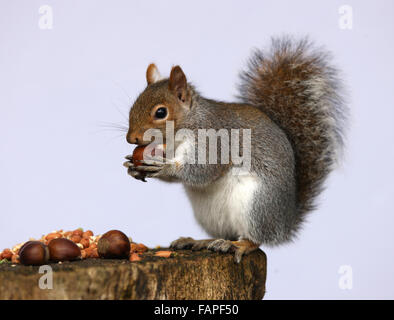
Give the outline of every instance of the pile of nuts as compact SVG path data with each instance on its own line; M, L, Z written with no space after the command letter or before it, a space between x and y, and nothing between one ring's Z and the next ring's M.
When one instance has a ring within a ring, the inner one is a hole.
M68 231L58 230L41 237L39 240L32 239L24 243L19 244L10 249L4 249L0 254L0 262L10 261L14 264L20 263L26 265L40 265L45 264L49 261L58 262L92 258L119 259L127 259L130 261L141 261L141 254L149 249L143 244L132 242L124 233L118 230L112 230L100 236L95 236L91 230L83 231L83 229L77 229L73 231ZM171 257L172 251L157 251L154 255L166 258Z
M43 236L39 239L31 239L27 242L18 244L10 249L4 249L0 256L0 260L5 259L9 260L15 264L19 263L33 265L40 265L45 263L50 260L53 261L59 261L74 260L80 258L98 258L97 245L99 237L94 235L92 231L88 230L84 232L83 229L80 228L73 231L65 231L61 230L55 231ZM53 255L50 257L50 252Z

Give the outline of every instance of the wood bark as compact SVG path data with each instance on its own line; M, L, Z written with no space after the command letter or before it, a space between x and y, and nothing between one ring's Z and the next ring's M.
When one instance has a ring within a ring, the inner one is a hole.
M9 263L0 263L0 299L262 299L265 292L266 268L266 255L260 249L244 257L240 264L235 264L233 254L222 254L205 251L195 252L188 250L177 251L171 258L161 258L154 255L155 250L150 250L141 257L142 261L134 262L122 260L87 259L78 261L48 264L52 269L53 289L42 289L39 285L40 278L43 285L49 285L47 272L39 274L39 267L16 265Z

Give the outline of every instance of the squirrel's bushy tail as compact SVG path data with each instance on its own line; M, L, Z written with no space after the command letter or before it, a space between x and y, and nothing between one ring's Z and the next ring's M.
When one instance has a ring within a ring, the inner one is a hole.
M289 37L283 37L276 39L272 39L271 49L267 51L256 51L249 62L248 69L241 74L241 83L240 88L242 101L259 107L279 126L284 130L293 146L296 162L298 209L301 221L305 213L313 209L316 196L321 192L323 183L341 153L343 145L343 133L346 120L347 110L343 101L342 86L337 70L329 64L330 60L329 54L323 50L315 48L307 38L296 41Z

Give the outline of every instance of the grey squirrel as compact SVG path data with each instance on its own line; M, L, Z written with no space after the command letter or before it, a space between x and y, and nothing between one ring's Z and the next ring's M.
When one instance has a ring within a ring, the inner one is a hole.
M144 133L147 129L158 128L166 139L165 124L171 120L174 124L174 130L189 129L193 132L202 128L217 130L235 128L251 129L251 162L248 174L238 175L233 172L235 166L232 162L212 164L187 163L182 152L166 162L161 159L148 159L138 166L134 165L130 155L125 165L130 175L138 179L154 177L167 181L182 182L193 208L196 219L212 238L207 240L195 240L189 237L183 237L170 243L173 249L190 248L194 250L208 249L220 252L234 252L236 261L240 261L242 256L258 248L261 244L276 245L290 241L295 237L307 213L315 208L315 199L322 190L324 181L332 169L343 147L347 111L342 92L342 83L335 68L331 66L329 54L324 50L316 48L307 38L296 40L290 37L272 38L271 49L267 51L257 50L250 59L247 70L241 73L240 103L226 103L203 98L187 79L180 66L173 67L169 78L162 79L155 64L149 65L146 75L148 85L136 100L130 112L127 140L130 144L147 145L152 141L144 141ZM176 150L187 150L191 144L191 138L175 145Z

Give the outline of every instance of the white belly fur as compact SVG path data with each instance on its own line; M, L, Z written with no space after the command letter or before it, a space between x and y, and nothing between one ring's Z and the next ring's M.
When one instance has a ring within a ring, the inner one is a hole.
M247 213L250 212L253 196L259 185L260 181L258 177L251 175L234 175L231 170L224 176L206 188L192 188L185 186L186 191L190 199L194 212L196 218L202 227L212 236L219 238L249 238Z

